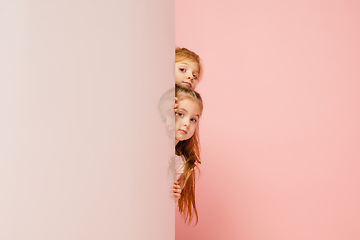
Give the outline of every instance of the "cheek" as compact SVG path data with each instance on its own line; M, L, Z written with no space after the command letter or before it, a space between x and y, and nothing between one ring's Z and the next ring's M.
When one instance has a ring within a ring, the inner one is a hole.
M183 79L181 73L176 72L175 75L175 83L177 84L181 83Z
M178 128L180 124L180 121L177 116L175 119L175 128Z
M198 83L197 79L196 82L195 80L192 86L192 90L195 90L195 86L196 87Z
M194 134L196 127L195 125L191 127L192 128L188 130L189 135L192 136Z

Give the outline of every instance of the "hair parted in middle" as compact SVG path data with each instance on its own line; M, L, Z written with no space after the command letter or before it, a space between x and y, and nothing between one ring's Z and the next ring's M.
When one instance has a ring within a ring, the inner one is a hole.
M185 162L184 172L179 182L182 189L180 198L178 201L178 205L179 211L184 217L186 222L190 223L195 215L196 220L195 225L196 225L198 221L198 215L196 206L195 201L195 191L196 171L200 172L197 164L201 164L200 157L200 153L199 130L198 125L192 137L186 140L178 142L175 148L176 155L182 156ZM202 113L203 107L203 102L200 94L195 91L176 85L175 90L175 95L178 99L178 102L185 99L189 99L193 101L198 104Z

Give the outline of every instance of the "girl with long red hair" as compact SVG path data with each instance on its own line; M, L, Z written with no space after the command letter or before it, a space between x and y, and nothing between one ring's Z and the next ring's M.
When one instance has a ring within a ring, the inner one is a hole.
M195 216L196 219L195 225L198 221L198 215L195 200L195 188L196 172L200 172L198 166L201 163L200 158L200 147L198 131L199 129L198 123L203 111L203 103L200 94L193 90L176 85L175 90L175 95L177 99L177 110L175 118L175 138L176 142L175 153L175 168L176 180L174 186L174 192L178 205L179 212L184 216L185 222L190 223Z

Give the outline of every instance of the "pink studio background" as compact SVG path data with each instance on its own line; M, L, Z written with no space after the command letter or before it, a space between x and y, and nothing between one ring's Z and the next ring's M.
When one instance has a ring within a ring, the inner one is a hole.
M184 225L180 216L176 213L176 240L204 239L211 240L223 239L232 240L297 240L310 239L319 240L360 240L360 147L360 3L356 1L208 1L175 0L176 13L176 45L194 50L202 57L204 66L204 77L197 90L203 95L205 109L200 124L202 151L202 173L197 185L197 203L199 214L199 224L195 227Z
M168 158L174 154L173 140L167 137L164 125L158 111L158 103L162 94L173 86L174 72L174 2L166 0L120 0L87 1L77 0L68 1L6 0L0 3L0 240L137 240L141 239L162 240L175 239L175 201L170 198L173 182L168 176Z

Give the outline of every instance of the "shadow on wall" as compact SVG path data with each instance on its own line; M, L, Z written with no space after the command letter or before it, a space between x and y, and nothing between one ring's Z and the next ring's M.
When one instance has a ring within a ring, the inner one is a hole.
M159 101L158 106L158 110L163 123L164 123L164 126L166 134L171 141L172 144L175 145L175 116L174 112L175 96L175 88L171 88L162 95ZM167 179L170 184L169 195L170 198L175 201L175 198L173 194L173 183L175 180L175 154L173 151L173 153L169 158L168 165L169 163L168 170Z

